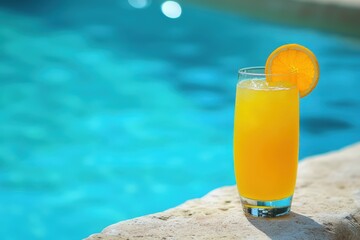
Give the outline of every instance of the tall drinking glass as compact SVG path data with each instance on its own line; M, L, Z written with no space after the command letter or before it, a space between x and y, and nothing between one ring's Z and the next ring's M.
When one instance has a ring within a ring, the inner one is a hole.
M296 180L298 159L299 137L299 93L294 83L290 84L292 75L272 75L264 74L264 67L254 67L239 69L239 74L236 93L234 128L234 164L237 186L245 213L260 217L276 217L289 213ZM277 81L266 81L273 79Z

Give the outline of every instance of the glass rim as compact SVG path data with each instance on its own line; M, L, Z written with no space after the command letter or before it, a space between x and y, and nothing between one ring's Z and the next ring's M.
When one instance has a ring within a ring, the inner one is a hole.
M239 75L250 76L263 76L261 77L270 76L288 76L294 74L292 73L275 73L277 74L269 73L265 73L265 66L256 66L252 67L239 68L238 73ZM257 70L263 70L264 73L262 73L254 72Z

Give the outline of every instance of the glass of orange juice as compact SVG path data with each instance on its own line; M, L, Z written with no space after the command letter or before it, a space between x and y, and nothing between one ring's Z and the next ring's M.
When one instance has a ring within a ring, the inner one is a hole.
M245 213L255 216L264 217L277 217L289 213L296 180L298 159L299 137L299 92L295 84L291 83L292 74L264 74L264 67L252 67L239 70L239 74L236 93L234 125L234 166L237 186ZM276 82L266 81L271 78L276 78Z

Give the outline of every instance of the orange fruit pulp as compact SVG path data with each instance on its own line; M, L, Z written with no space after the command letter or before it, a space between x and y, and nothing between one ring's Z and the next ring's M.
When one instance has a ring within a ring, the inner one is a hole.
M301 98L309 94L316 86L318 82L319 76L319 67L318 62L314 54L307 48L303 46L296 44L287 44L281 46L272 52L268 58L266 62L265 69L265 73L270 75L265 79L269 82L286 81L296 84Z

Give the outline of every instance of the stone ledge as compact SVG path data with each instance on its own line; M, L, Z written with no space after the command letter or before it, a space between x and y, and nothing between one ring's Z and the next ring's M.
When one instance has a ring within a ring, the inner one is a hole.
M110 240L141 239L244 239L353 239L360 239L360 142L342 150L309 158L301 162L299 166L297 185L293 202L291 215L275 219L269 219L249 217L244 216L235 186L231 186L219 188L199 199L190 200L179 206L166 211L117 223L106 228L101 233L90 236L87 240L104 239Z
M224 10L265 20L319 29L355 37L360 37L360 30L359 26L360 18L360 1L356 0L270 0L213 0L184 0L190 4L197 4Z

